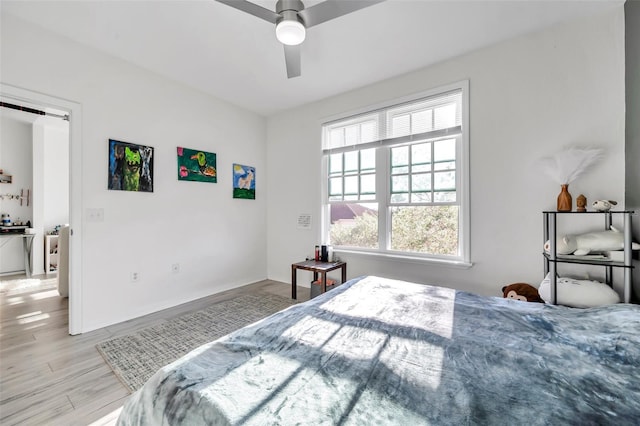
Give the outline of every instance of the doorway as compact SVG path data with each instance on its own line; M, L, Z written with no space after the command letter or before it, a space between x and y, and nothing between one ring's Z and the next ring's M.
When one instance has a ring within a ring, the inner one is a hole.
M82 274L81 248L82 244L81 225L81 214L82 210L81 193L82 174L81 163L81 105L78 103L17 87L0 83L0 97L3 102L26 106L43 111L50 109L61 111L68 115L69 120L68 179L69 183L68 194L69 239L68 256L69 316L69 334L80 334L82 330L81 304Z

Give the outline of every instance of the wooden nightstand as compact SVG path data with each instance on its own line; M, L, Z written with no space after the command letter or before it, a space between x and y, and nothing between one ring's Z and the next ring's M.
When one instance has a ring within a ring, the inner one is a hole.
M313 272L313 281L318 280L318 273L321 277L321 294L326 291L327 272L329 272L341 268L341 283L346 282L347 265L346 262L324 262L311 260L291 264L292 280L291 278L292 285L292 298L297 300L297 270L299 269L311 271Z

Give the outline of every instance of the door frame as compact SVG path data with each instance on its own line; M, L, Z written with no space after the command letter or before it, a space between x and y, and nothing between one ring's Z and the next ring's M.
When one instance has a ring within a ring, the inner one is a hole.
M68 312L69 334L74 335L82 333L82 284L83 280L82 243L82 136L82 107L80 103L2 83L0 83L0 96L41 106L44 108L49 107L69 113L69 221L70 227L69 250L69 299Z

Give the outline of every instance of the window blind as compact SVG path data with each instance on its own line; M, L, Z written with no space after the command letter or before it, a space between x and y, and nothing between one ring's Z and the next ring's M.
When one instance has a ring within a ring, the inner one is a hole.
M397 144L419 140L455 135L461 133L462 111L462 89L452 91L382 108L362 114L354 115L323 124L323 152L332 153L350 150L355 148L364 149L372 146Z

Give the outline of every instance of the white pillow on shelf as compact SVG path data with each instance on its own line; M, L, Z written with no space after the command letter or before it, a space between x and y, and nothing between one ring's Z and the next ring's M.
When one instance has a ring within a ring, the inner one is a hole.
M605 284L597 281L589 280L580 280L562 277L558 277L556 281L557 297L555 303L572 307L585 308L601 306L613 304L620 302L620 297L612 288ZM542 299L548 302L551 302L551 291L549 273L542 282L538 290Z

